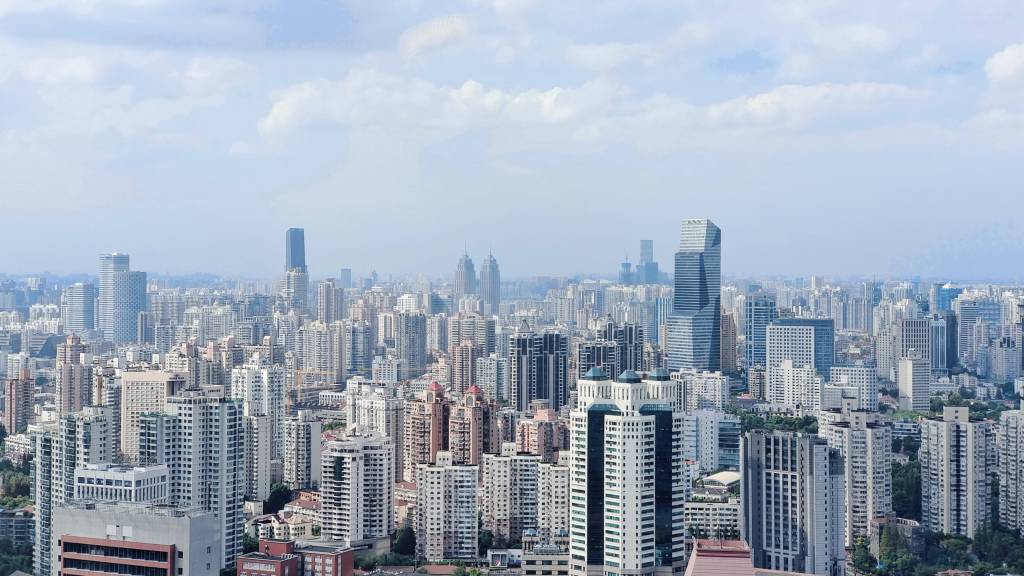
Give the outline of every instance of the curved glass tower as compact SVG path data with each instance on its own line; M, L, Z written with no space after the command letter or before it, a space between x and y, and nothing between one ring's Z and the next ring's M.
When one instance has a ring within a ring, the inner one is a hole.
M692 219L682 222L680 248L675 257L673 309L668 319L667 366L672 371L688 368L711 371L720 371L721 327L721 230L708 219Z

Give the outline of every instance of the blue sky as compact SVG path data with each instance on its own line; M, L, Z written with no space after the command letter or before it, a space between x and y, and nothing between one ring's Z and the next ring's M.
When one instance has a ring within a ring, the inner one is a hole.
M915 274L966 279L1023 277L1024 3L1014 1L760 2L584 0L347 1L337 0L0 0L0 193L8 242L0 262L1 272L91 272L101 251L129 251L136 269L271 277L283 267L283 234L288 226L305 226L311 273L328 276L344 265L365 272L435 273L453 268L465 244L478 260L492 249L507 276L613 271L625 254L636 260L639 238L654 238L657 258L668 267L682 218L709 217L723 228L723 268L728 274Z

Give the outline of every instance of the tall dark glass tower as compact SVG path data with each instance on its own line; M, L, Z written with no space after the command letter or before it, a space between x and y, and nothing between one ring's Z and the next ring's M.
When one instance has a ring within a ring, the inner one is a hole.
M679 370L685 368L713 371L720 371L721 325L721 230L708 219L692 219L682 222L680 249L675 255L674 288L672 311L668 319L667 367L671 370Z
M304 242L304 229L300 228L289 228L286 232L286 271L295 270L299 270L303 272L307 272Z

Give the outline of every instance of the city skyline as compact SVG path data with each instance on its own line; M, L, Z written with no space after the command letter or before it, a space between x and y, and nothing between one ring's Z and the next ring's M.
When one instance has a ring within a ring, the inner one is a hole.
M0 187L9 235L29 239L3 259L5 273L82 272L97 253L130 252L144 270L271 276L281 229L302 225L309 235L309 270L336 269L335 257L358 271L386 262L388 270L415 273L448 268L451 255L466 243L478 258L489 250L500 256L507 277L614 270L608 256L638 258L633 242L595 230L594 222L616 222L617 229L655 240L656 257L665 271L679 216L708 217L732 232L723 248L724 274L905 274L997 280L1001 264L1024 256L1019 214L999 208L1015 204L1024 167L1021 160L1024 6L1004 2L983 11L949 1L924 5L788 3L759 6L607 2L546 4L526 1L395 3L320 2L295 5L265 0L256 9L191 2L97 0L90 2L11 3L0 9L0 42L10 56L0 70L8 117L0 147L5 182ZM588 250L565 249L555 238L588 238ZM500 222L514 226L515 234L496 234Z

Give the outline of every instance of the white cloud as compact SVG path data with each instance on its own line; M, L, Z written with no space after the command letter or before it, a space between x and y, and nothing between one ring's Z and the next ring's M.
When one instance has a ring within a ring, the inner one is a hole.
M414 26L405 31L399 39L399 50L403 57L411 58L433 49L439 48L457 41L467 36L471 29L471 21L466 17L458 13L446 16L432 19Z
M638 60L648 65L653 63L657 60L658 56L652 48L646 45L637 43L605 43L603 44L583 44L570 46L567 51L567 56L570 62L582 68L595 71L607 71L618 67L630 61Z
M25 64L22 74L26 80L43 84L58 84L75 82L82 83L92 83L100 76L101 65L95 59L82 55L77 56L43 56L32 59Z
M1012 44L990 57L986 62L984 68L989 80L995 83L1007 83L1019 80L1024 80L1024 44Z

